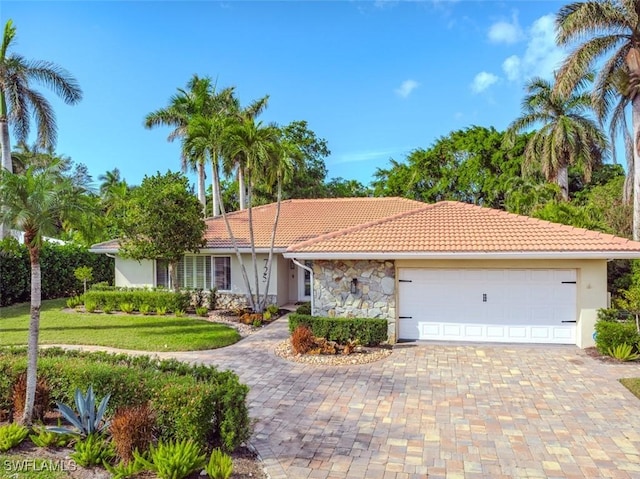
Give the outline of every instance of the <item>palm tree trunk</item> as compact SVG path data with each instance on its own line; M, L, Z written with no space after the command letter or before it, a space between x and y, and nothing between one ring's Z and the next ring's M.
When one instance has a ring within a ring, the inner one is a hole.
M212 216L216 217L220 215L220 209L218 199L220 195L219 192L219 182L215 180L217 180L216 175L218 158L217 155L213 155L212 162L212 197Z
M197 165L198 185L198 200L202 203L203 207L203 211L206 218L206 202L205 179L205 166L203 161L198 161Z
M260 306L261 312L265 310L267 306L268 296L270 281L275 240L278 222L279 220L281 205L282 189L280 180L278 180L276 216L275 215L271 238L267 266L266 286L264 298L261 307Z
M25 234L25 242L28 246L29 250L31 267L31 298L30 317L28 345L26 393L24 410L21 422L25 425L31 425L33 416L37 378L38 343L41 300L41 273L39 257L40 252L38 247L30 246L33 239L33 235Z
M2 168L8 170L9 172L13 172L10 141L8 123L6 116L7 115L0 112L0 143L2 163ZM0 241L9 235L9 228L0 221ZM1 95L0 101L3 105L6 112L6 106L3 95Z
M262 303L260 299L259 282L258 269L257 258L255 249L255 245L253 223L252 213L251 198L252 189L250 186L247 191L248 195L248 224L250 240L252 260L254 271L255 292L256 298L256 304L257 308L254 308L254 312L260 313L262 312L261 305ZM250 181L250 178L247 179Z
M232 243L232 246L236 254L237 259L240 265L244 284L247 292L247 301L252 311L255 310L255 305L253 300L253 296L250 283L245 266L238 248L237 243L229 222L223 202L222 203L221 192L219 182L219 176L217 166L217 162L213 162L213 180L215 184L214 189L214 195L216 192L218 197L217 199L226 229Z
M633 157L634 155L633 174L634 174L633 181L633 239L636 241L640 240L640 95L636 95L632 101L632 122L634 146Z
M557 182L560 188L563 200L568 201L569 199L568 168L569 167L565 165L558 168L557 177Z
M244 172L242 167L238 162L237 166L237 170L239 193L239 207L241 211L247 208L246 201L246 193L247 191L245 185Z

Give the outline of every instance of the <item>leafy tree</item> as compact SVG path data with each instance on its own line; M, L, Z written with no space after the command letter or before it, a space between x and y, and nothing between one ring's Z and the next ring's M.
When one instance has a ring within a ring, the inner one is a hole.
M27 382L25 406L22 422L29 425L32 420L36 384L39 328L42 285L41 281L40 254L44 236L55 233L60 222L76 224L87 220L86 196L82 190L63 175L60 162L54 161L42 168L30 166L22 174L14 174L5 169L0 169L0 221L10 226L24 231L24 242L29 252L31 271L31 301L28 346Z
M74 104L81 100L82 93L77 81L65 70L51 62L36 60L28 60L17 54L9 54L9 50L15 38L16 30L11 19L5 25L0 53L0 140L2 152L2 168L12 171L10 138L9 137L9 124L11 124L18 141L25 142L30 132L30 114L36 118L38 145L45 147L55 146L56 134L56 122L52 107L40 92L31 88L30 82L35 81L49 87L68 104Z
M526 83L527 93L522 103L523 115L510 124L506 138L508 144L515 134L527 131L539 124L541 129L534 131L527 144L523 160L524 172L530 172L535 169L540 169L548 181L555 182L559 185L564 201L569 200L569 182L568 169L570 165L580 164L585 178L588 182L594 165L601 163L603 152L607 147L606 138L595 122L588 115L591 105L591 100L588 94L580 92L565 96L553 91L551 83L541 78L535 78Z
M473 126L467 129L451 132L448 136L439 138L429 149L417 149L410 154L405 162L391 161L391 167L387 169L378 169L374 175L375 179L372 183L374 196L401 196L421 201L430 202L453 200L500 208L504 207L505 197L510 189L509 183L513 178L521 175L521 156L526 136L519 135L515 139L513 145L508 147L503 141L503 134L492 128Z
M87 282L93 280L93 268L86 266L82 266L74 269L74 275L78 280L83 282L84 294L87 290Z
M558 29L557 41L560 46L575 45L575 49L569 54L558 73L555 88L559 95L567 96L579 86L585 73L597 67L597 73L592 94L593 105L598 118L603 119L610 113L613 105L616 110L624 111L626 104L630 103L632 111L633 169L634 186L633 197L633 239L640 240L640 108L640 59L640 0L592 0L572 3L561 8L557 15L556 21Z
M174 289L178 290L180 286L177 277L176 265L186 252L196 253L205 245L204 232L206 227L201 212L201 204L190 189L187 179L183 174L168 172L163 175L158 173L154 176L144 178L140 187L134 190L126 204L127 214L122 218L120 245L120 251L123 256L138 260L145 259L166 260L169 265L169 272Z
M366 197L371 195L372 191L357 180L347 180L341 177L333 178L325 185L327 197L335 198L352 197Z

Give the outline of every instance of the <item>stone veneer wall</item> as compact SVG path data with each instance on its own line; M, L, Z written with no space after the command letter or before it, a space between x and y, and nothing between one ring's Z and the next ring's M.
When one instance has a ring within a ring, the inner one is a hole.
M388 330L389 342L395 342L396 301L395 288L395 266L393 261L358 260L333 261L314 260L313 264L314 278L314 290L315 310L314 314L332 317L347 317L382 318L388 320ZM350 289L353 277L357 279L357 293L351 294Z
M223 310L228 310L248 307L248 304L246 295L241 294L218 292L216 302L216 309ZM267 304L277 304L277 295L269 295ZM261 299L263 296L261 294Z

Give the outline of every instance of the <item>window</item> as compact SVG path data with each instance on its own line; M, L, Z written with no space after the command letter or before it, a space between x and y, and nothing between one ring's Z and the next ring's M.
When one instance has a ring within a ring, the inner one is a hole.
M230 257L215 257L208 255L186 255L178 263L176 267L177 276L180 287L187 289L208 289L215 287L219 290L231 290L231 264ZM168 262L163 260L156 260L156 286L163 286L168 288L172 287L168 271Z
M219 290L231 290L231 272L230 257L214 257L214 286Z

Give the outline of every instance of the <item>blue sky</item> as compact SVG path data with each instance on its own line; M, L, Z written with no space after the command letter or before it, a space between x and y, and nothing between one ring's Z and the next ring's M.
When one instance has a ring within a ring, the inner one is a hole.
M149 112L166 105L170 96L195 73L217 79L219 87L234 86L243 105L268 93L271 103L260 120L282 124L305 119L318 136L326 139L332 154L326 161L330 177L354 178L368 185L376 168L386 166L390 157L400 161L415 148L426 147L451 131L475 125L504 129L520 112L524 81L535 75L551 78L564 54L554 45L554 15L564 3L553 1L458 1L430 0L410 2L374 1L271 2L218 1L109 1L1 1L0 10L2 25L11 17L18 29L14 51L30 59L46 59L63 66L77 78L85 94L80 105L67 106L41 87L56 109L59 131L56 151L88 166L93 177L117 167L130 184L139 183L144 175L179 168L179 147L166 141L168 129L145 130L142 119Z

